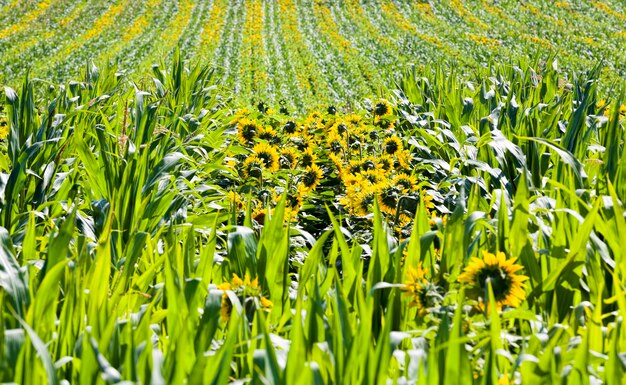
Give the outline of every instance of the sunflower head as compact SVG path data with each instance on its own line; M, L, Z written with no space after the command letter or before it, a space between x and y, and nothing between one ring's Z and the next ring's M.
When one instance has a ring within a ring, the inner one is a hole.
M261 128L255 121L245 118L241 118L238 122L238 137L241 142L245 144L250 143L256 138Z
M244 161L243 166L243 173L245 177L250 178L257 178L257 179L262 177L262 171L264 167L264 162L254 155L249 157Z
M391 215L395 214L399 199L402 195L402 190L398 187L392 184L389 184L383 188L378 196L378 200L381 211Z
M298 159L298 155L296 150L292 148L287 147L282 150L280 156L280 167L284 169L292 169L296 166Z
M277 133L271 126L266 126L268 127L261 127L258 133L258 138L266 141L271 144L276 144L280 143L280 137Z
M222 296L220 316L225 321L229 320L233 307L231 301L226 291L232 291L240 300L243 303L250 299L257 298L260 302L262 310L271 310L271 302L267 300L264 304L264 298L261 294L261 289L259 285L258 277L252 279L249 273L246 273L243 279L236 274L234 274L230 282L227 281L217 286L218 289L224 291Z
M312 164L306 168L302 175L301 180L303 188L308 192L314 190L319 184L323 176L323 173L320 167L315 164Z
M348 128L346 124L342 122L337 125L337 130L338 134L342 136L344 135L348 132Z
M503 252L497 252L496 255L483 250L483 258L472 258L469 264L458 277L458 281L467 284L478 292L480 302L487 291L488 283L490 281L497 307L507 306L516 307L520 306L525 297L525 286L524 282L529 278L525 276L516 273L524 267L515 263L516 259L514 258L507 259Z
M391 114L392 110L392 107L390 103L386 100L382 99L377 103L376 104L373 109L373 112L375 116L379 117Z
M400 188L404 194L405 193L414 192L416 189L417 182L416 178L412 175L408 175L404 173L399 173L392 179L392 183Z
M379 118L381 119L377 119L375 123L377 127L378 127L386 131L391 131L394 127L395 125L393 120L384 118Z
M386 138L383 144L383 152L389 155L393 155L402 150L403 149L403 145L401 139L396 136L391 136L387 138Z
M428 308L432 308L436 305L440 298L438 291L436 286L427 280L426 275L426 271L420 264L416 267L409 267L407 270L407 277L402 288L404 294L410 298L409 307L413 307L417 308L417 314L421 317L425 316L428 312Z
M333 131L331 131L328 136L327 140L328 146L330 150L333 154L338 154L343 150L346 145L345 141L337 132Z
M289 135L293 135L297 133L297 126L295 122L293 121L289 121L285 123L282 128L283 133Z
M6 117L0 114L0 140L1 140L7 137L9 132L8 125L8 123Z
M270 171L274 172L279 169L279 157L277 149L273 146L266 143L259 143L253 147L253 152L255 153L255 157L263 162L264 168Z
M299 161L300 166L305 167L309 167L313 165L316 161L318 157L314 154L313 149L309 147L301 154Z

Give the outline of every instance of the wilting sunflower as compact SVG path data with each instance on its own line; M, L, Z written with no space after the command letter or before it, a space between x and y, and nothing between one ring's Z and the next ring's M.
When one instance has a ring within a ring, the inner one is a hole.
M393 109L391 105L387 100L382 99L374 106L373 111L374 115L379 117L391 114Z
M253 141L259 132L261 128L255 121L245 118L241 118L238 123L238 137L241 143L249 143Z
M525 285L523 282L529 278L527 276L515 274L524 267L515 263L516 258L506 259L504 252L497 252L495 255L483 250L483 258L472 258L469 264L458 277L459 282L466 283L478 291L479 299L483 296L486 291L488 286L487 282L491 282L491 284L497 307L507 306L516 307L520 306L525 297Z
M274 172L279 169L279 157L277 149L273 146L266 143L259 143L254 146L253 151L256 157L262 161L265 168L270 171Z
M323 173L320 167L315 164L313 164L306 168L302 175L301 180L303 188L306 192L314 190L319 184L323 176Z
M401 140L401 139L396 136L391 136L387 138L386 138L383 143L383 152L389 155L393 155L397 153L403 149L403 144Z

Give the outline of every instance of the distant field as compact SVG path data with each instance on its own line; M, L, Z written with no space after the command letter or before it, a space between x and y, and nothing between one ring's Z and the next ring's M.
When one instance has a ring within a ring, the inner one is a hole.
M0 5L0 82L15 84L30 67L31 75L56 80L66 80L75 76L92 60L98 63L111 62L120 68L132 71L142 69L169 57L177 45L193 63L211 63L222 69L222 82L243 100L260 99L273 104L283 100L291 107L299 109L324 102L344 103L379 94L407 63L426 65L444 60L453 62L464 70L486 65L490 58L515 65L519 58L534 57L537 52L554 52L564 69L579 71L590 68L602 59L607 63L603 77L613 80L626 73L626 5L619 1L525 1L461 0L428 2L424 1L361 1L281 0L261 1L219 0L161 1L157 0L93 1L60 0L40 1L3 0Z

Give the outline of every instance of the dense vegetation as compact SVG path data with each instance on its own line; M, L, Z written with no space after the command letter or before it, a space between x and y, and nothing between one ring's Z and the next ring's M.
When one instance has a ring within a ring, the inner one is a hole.
M0 90L0 381L21 384L241 384L401 384L622 383L626 369L625 290L626 179L625 118L620 23L626 17L619 5L597 1L572 2L454 1L437 3L392 1L356 2L284 1L110 2L46 1L0 2L0 51L7 60L0 73L9 84ZM551 37L550 45L528 55L539 29ZM32 58L29 76L25 58Z

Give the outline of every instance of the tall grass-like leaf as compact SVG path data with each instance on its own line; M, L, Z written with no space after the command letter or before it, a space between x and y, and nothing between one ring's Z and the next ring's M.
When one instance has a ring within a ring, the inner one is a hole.
M28 279L27 270L19 265L14 256L13 245L9 234L6 229L0 227L0 286L9 296L13 307L17 314L21 316L30 303L30 295L28 285Z

